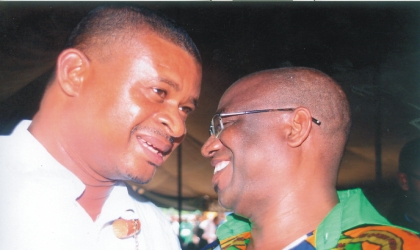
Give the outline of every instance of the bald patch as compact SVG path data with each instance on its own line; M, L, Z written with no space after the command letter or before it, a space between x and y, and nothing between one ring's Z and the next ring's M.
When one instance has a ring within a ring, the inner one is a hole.
M241 79L230 87L225 95L231 95L231 97L225 99L235 99L235 103L243 103L249 108L258 106L258 108L289 108L304 107L310 110L312 115L322 122L323 131L331 136L338 133L347 138L350 128L350 111L347 99L345 94L341 87L331 78L327 75L317 70L309 68L282 68L258 72L245 77Z

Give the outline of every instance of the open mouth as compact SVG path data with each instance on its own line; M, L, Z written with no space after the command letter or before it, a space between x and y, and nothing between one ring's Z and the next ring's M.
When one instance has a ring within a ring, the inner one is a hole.
M215 166L214 170L214 174L216 174L216 173L221 171L225 168L227 167L230 162L231 161L222 161L218 163Z
M158 149L155 147L149 142L141 138L138 138L144 147L147 148L147 149L161 157L163 157L163 152Z

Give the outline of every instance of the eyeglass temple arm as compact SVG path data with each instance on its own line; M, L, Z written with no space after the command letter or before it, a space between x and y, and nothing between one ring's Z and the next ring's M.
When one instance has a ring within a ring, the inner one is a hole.
M220 117L225 117L239 115L249 114L258 113L266 112L281 111L291 111L296 110L293 108L289 108L285 109L273 109L261 110L257 110L247 111L239 112L224 114L219 114ZM318 120L312 117L312 121L319 126L321 125L321 122Z
M248 114L261 113L265 112L282 111L292 111L295 109L291 108L288 108L284 109L274 109L256 110L246 111L230 113L226 114L219 114L220 117L225 117L229 116L242 115Z
M318 120L312 117L312 121L317 125L320 126L321 124L322 123Z
M242 112L230 113L228 114L229 116L245 114L261 113L264 112L281 111L292 111L296 109L292 108L288 108L286 109L276 109L260 110L246 111ZM321 124L321 122L315 118L312 117L312 121L317 125L320 126ZM221 117L223 117L222 115Z

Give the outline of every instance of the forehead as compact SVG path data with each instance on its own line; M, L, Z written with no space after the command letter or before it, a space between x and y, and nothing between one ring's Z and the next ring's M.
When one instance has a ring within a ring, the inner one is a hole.
M200 91L201 75L201 66L189 53L173 43L162 38L153 32L143 32L136 35L129 36L128 41L122 44L115 44L111 46L113 56L111 57L112 63L121 68L121 72L125 72L130 75L144 78L149 77L153 79L159 78L176 85L177 90L181 91L186 88L197 99Z
M274 98L273 90L275 90L273 86L265 77L261 76L254 76L256 77L246 78L242 79L232 85L224 94L221 99L219 103L218 110L225 112L243 111L247 110L267 108L273 108L276 104L278 98Z

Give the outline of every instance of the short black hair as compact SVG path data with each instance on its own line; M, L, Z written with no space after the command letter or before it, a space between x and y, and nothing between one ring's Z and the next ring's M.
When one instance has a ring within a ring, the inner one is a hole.
M162 14L140 6L122 5L112 4L114 5L104 5L91 10L79 23L70 35L65 45L65 48L77 48L82 50L88 50L90 46L98 45L96 38L100 37L112 42L119 37L118 31L130 29L145 30L149 29L165 39L173 43L186 51L195 58L197 62L201 64L201 57L196 46L184 29L179 26L173 21Z
M410 141L404 145L400 152L399 161L399 172L400 172L408 174L412 173L412 171L416 169L420 169L420 137Z

